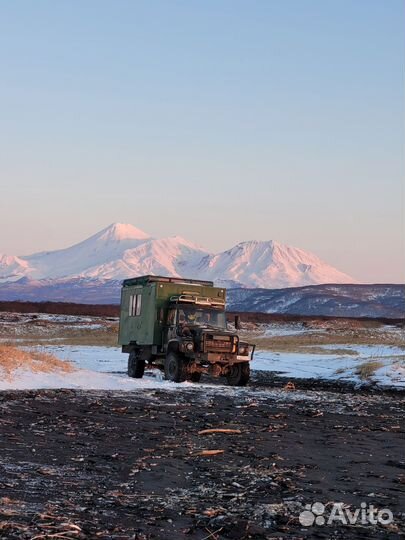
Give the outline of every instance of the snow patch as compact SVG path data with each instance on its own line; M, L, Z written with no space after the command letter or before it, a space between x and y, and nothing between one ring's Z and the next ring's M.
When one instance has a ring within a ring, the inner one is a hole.
M350 348L343 346L348 350L347 354L336 354L294 353L263 351L257 351L251 365L252 369L260 371L271 371L292 379L296 378L350 381L358 385L372 383L382 386L397 387L405 387L405 350L397 347L374 345L355 345ZM365 363L378 361L382 366L370 374L369 380L363 380L357 370ZM329 345L322 348L329 349L342 349L343 345Z

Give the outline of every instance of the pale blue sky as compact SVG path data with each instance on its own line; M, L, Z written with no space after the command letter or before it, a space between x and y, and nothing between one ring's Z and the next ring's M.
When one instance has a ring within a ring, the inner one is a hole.
M404 32L404 3L400 0L135 1L14 1L0 5L0 173L1 177L0 252L19 254L63 247L80 240L115 221L129 222L156 236L179 234L212 250L223 250L244 239L276 239L311 251L361 281L404 281Z

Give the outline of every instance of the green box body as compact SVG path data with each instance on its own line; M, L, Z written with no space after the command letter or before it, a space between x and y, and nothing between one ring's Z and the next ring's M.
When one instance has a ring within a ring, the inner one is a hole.
M195 295L226 300L226 292L225 288L214 287L212 282L187 279L162 277L158 276L142 276L142 277L124 280L121 292L121 302L119 332L119 345L124 346L132 344L154 346L160 349L163 344L163 336L164 324L171 297L177 295L190 293ZM131 310L131 298L138 296L137 303L141 295L141 306L138 314ZM159 316L163 309L163 317Z

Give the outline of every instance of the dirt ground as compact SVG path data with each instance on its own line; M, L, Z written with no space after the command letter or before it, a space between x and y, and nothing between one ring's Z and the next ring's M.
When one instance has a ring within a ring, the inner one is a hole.
M285 388L286 380L273 373L255 372L247 389L197 385L193 388L146 390L131 392L53 390L0 392L0 539L23 540L71 539L204 540L287 538L292 539L405 538L405 456L404 392L369 389L356 390L344 382L302 379ZM404 347L403 327L364 321L337 320L265 325L245 322L241 334L264 350L314 352L322 345L380 344ZM0 313L0 341L23 345L53 344L116 345L118 321L113 318ZM315 502L325 504L325 520L336 502L351 511L373 504L376 509L388 508L395 516L390 525L363 523L348 525L337 522L304 526L299 519L300 513ZM219 428L234 431L198 434L202 430Z
M354 344L363 345L387 345L405 348L405 337L404 322L390 325L378 321L347 319L333 319L325 320L314 317L313 319L297 322L287 320L273 323L242 322L239 335L262 350L271 350L281 352L299 352L317 354L325 354L328 345L340 345L342 353L350 353L349 347ZM35 313L0 312L0 340L14 345L19 342L28 345L48 344L73 345L108 346L116 347L118 339L118 319L113 317L78 316L72 315L55 315Z
M405 534L405 460L404 394L338 391L290 390L253 383L249 389L224 389L220 392L208 387L170 391L154 390L135 393L60 391L0 392L0 501L0 539L88 538L115 539L202 539L329 538L402 538ZM391 510L395 516L392 525L347 525L341 524L302 526L299 516L305 505L320 502L329 508L333 502L344 502L352 510L364 503ZM202 429L231 428L231 433L198 434ZM217 455L200 455L205 450L218 450Z
M389 325L374 321L364 320L330 319L326 321L315 318L313 320L300 323L289 322L273 324L243 323L240 334L251 342L256 344L257 348L262 350L266 349L283 352L308 352L325 354L328 345L341 345L342 351L347 352L350 345L385 345L405 348L405 338L404 323Z
M18 343L26 345L57 344L71 345L110 346L116 347L118 339L118 319L111 317L86 317L70 315L54 315L34 313L28 313L0 312L0 340L14 345Z

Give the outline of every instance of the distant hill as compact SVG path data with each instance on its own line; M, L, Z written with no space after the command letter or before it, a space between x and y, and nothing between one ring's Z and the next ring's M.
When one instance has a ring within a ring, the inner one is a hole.
M405 317L405 285L350 285L334 284L278 289L250 289L234 288L228 290L228 310L239 311L287 314L352 317L379 317L396 319ZM23 278L18 281L0 284L0 301L18 300L23 301L47 301L95 304L118 304L120 300L121 280L107 280L87 278L32 280L28 278Z
M272 290L266 289L233 289L228 291L228 308L235 311L242 311L305 315L317 315L343 317L370 317L405 318L405 285L376 284L372 285L351 285L328 284L322 285Z

